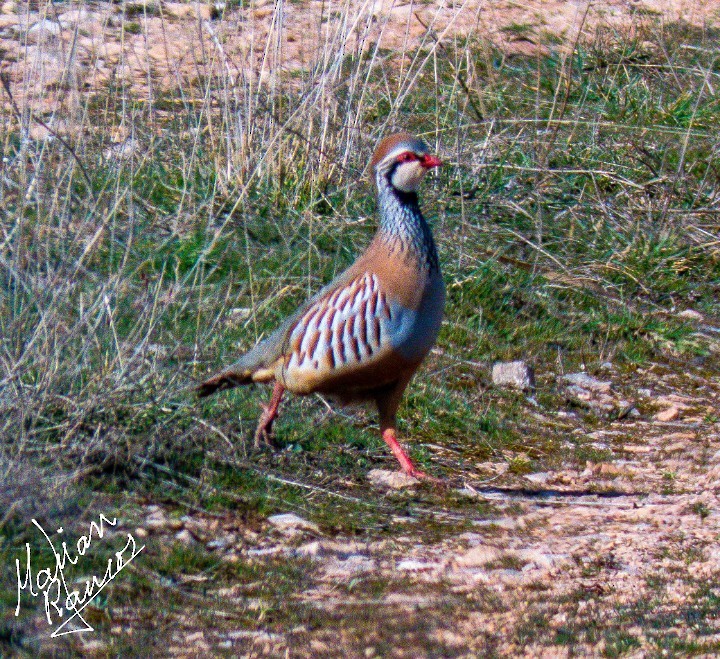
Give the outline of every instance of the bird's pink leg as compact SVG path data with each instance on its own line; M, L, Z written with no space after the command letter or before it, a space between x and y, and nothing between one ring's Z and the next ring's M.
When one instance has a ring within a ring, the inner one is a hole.
M437 483L443 482L428 475L416 468L397 440L396 425L396 415L402 394L410 380L415 369L402 374L396 383L389 388L379 390L376 399L380 419L380 428L382 437L400 464L402 472L412 477L431 481Z
M428 475L416 468L397 440L396 431L393 427L382 429L382 438L388 445L401 466L402 472L414 478L427 480L440 483L441 481Z
M263 405L263 412L259 420L254 437L254 444L256 448L260 448L261 443L272 444L272 425L278 414L279 406L285 390L280 383L276 381L271 399L267 406Z

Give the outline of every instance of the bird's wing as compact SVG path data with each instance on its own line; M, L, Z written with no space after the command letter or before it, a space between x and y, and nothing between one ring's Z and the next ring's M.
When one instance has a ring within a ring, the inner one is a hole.
M258 381L279 380L285 388L296 393L366 390L382 386L396 379L400 374L397 370L419 361L407 347L424 339L416 333L418 312L406 308L385 292L379 276L371 271L352 270L346 272L321 290L303 305L275 331L232 365L200 386L201 397L225 388Z
M284 359L281 378L291 390L308 391L317 389L322 383L340 376L349 376L377 363L392 350L393 338L402 322L402 309L388 298L375 274L366 272L330 286L308 303L286 331L282 352Z

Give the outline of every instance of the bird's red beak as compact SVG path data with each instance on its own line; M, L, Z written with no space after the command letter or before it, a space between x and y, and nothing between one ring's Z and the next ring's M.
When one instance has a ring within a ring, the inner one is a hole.
M424 155L420 161L420 163L424 168L429 169L440 166L444 163L437 157L432 155L426 154L428 155Z

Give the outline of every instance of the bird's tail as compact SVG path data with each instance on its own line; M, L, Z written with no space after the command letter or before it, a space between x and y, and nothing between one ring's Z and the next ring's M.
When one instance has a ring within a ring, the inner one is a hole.
M200 398L209 396L217 392L243 385L249 384L253 382L252 373L249 371L239 372L232 369L228 369L212 377L201 384L197 387L196 392Z
M196 389L197 397L206 397L220 391L257 382L266 382L274 380L275 374L275 361L280 358L268 349L274 347L274 341L267 340L258 344L235 363L229 367L199 385Z

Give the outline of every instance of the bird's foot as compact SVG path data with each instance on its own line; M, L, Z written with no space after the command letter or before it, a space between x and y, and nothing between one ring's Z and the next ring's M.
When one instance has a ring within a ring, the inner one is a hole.
M429 475L422 471L416 468L414 465L410 464L409 468L404 468L400 471L410 477L437 485L443 485L446 483L443 480Z
M272 431L272 426L274 421L277 417L281 399L284 392L284 387L276 381L272 397L268 405L261 405L263 412L257 426L254 437L254 444L255 448L261 448L263 445L277 448Z
M382 433L382 437L391 449L394 455L400 464L401 468L401 472L413 478L441 485L444 481L428 475L416 468L408 456L397 441L396 433L394 428L386 428Z
M277 448L272 427L274 419L265 419L268 407L262 406L265 408L265 412L261 418L256 429L254 437L254 445L257 450L263 447Z

